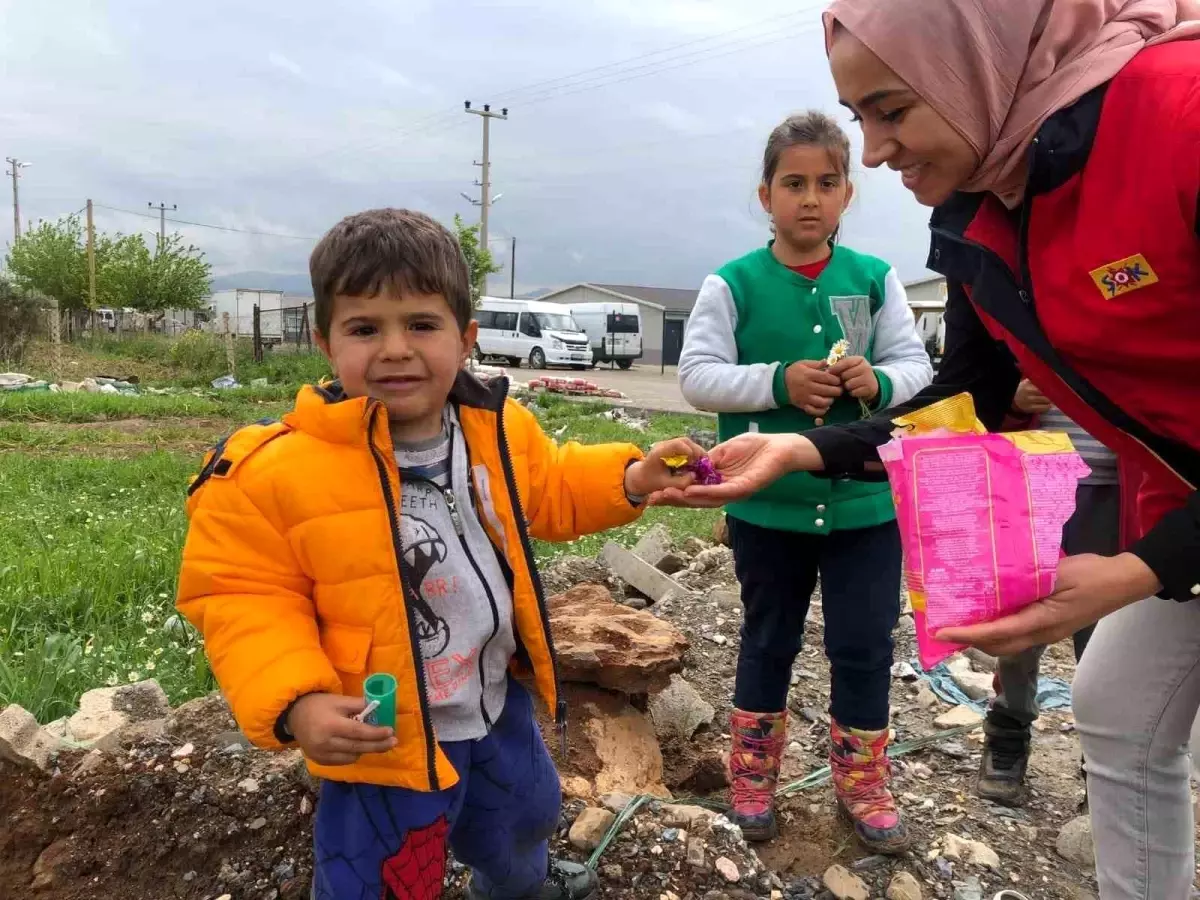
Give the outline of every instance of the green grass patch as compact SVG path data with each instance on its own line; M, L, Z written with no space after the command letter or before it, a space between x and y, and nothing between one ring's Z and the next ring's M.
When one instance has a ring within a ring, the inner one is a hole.
M137 377L143 385L160 387L205 388L216 378L230 373L223 337L204 333L192 332L179 337L157 335L113 337L101 336L62 345L57 353L47 342L36 342L31 345L18 369L35 377L55 381L80 381L88 377L102 375L118 378ZM284 385L293 392L299 385L318 381L330 375L330 368L319 351L291 346L265 350L263 362L254 362L252 342L247 339L234 340L235 374L240 383L247 384L256 379L266 378L273 385Z
M2 453L0 461L0 563L0 704L21 703L44 722L72 712L79 694L93 687L155 677L175 701L210 690L212 682L197 636L174 616L173 599L186 524L183 503L188 477L196 470L196 459L168 453L148 453L126 460Z
M196 395L139 396L33 393L0 393L0 583L0 706L18 702L46 722L71 712L83 690L155 676L175 703L209 690L213 685L198 635L174 614L179 559L187 525L184 507L186 485L200 464L197 452L167 452L167 448L212 443L238 425L282 413L291 405L274 390L245 389ZM603 417L609 405L543 396L533 405L545 429L560 441L651 443L712 425L702 416L654 415L643 432ZM535 552L543 563L565 554L595 555L609 538L630 546L654 523L665 523L677 538L711 535L715 512L651 508L638 524L565 544L536 543ZM106 448L122 448L122 455L105 453Z
M47 422L84 423L128 419L218 418L242 424L266 417L278 417L291 408L295 389L280 387L244 388L198 394L186 393L166 395L121 395L76 393L70 394L39 391L0 392L0 419L12 422Z

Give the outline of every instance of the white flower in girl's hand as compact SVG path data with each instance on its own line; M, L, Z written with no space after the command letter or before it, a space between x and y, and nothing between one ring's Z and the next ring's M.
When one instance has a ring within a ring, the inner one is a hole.
M843 339L836 342L831 349L825 361L827 367L831 367L845 358L848 354L850 349L848 340Z

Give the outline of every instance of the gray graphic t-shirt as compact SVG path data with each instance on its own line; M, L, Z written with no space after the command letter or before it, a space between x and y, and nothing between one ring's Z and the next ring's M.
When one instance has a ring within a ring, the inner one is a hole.
M465 443L452 412L447 412L444 433L429 442L396 445L395 454L401 481L400 527L409 603L413 609L424 669L426 692L438 741L474 740L485 736L502 711L506 695L507 667L515 649L512 619L512 596L491 543L477 517L471 499Z

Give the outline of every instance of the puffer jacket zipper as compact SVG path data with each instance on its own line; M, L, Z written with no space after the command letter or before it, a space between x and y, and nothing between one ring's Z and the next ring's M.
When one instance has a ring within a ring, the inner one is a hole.
M450 488L443 488L429 479L420 479L441 494L462 549L487 597L492 617L492 630L480 648L477 663L477 671L480 684L480 713L489 732L492 728L493 722L486 708L487 685L485 675L485 657L488 648L499 632L500 628L499 609L491 586L471 551L467 540L454 486L455 446L454 442L455 426L451 426L448 452L450 461Z
M559 739L561 756L565 759L567 751L567 705L562 695L556 652L554 647L544 589L536 564L524 512L522 508L512 463L511 454L506 434L504 417L505 405L501 405L498 415L498 439L502 465L511 506L520 538L527 568L533 585L549 655L557 701L555 712L555 724Z
M392 466L376 444L374 438L374 425L377 417L384 406L375 402L368 415L368 444L376 466L387 509L393 547L410 640L413 664L418 684L418 695L422 720L427 772L431 792L441 790L437 773L436 761L437 747L427 696L425 671L418 637L414 611L408 601L408 591L409 585L404 563L398 509L395 496L392 490L389 473Z

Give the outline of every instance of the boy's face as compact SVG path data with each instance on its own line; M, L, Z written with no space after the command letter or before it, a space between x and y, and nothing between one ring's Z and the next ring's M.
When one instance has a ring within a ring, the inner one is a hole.
M374 297L336 295L328 335L317 334L317 340L349 397L370 396L386 405L395 437L405 440L419 440L435 436L441 430L442 412L454 382L476 340L477 323L472 321L464 333L459 327L447 301L440 294L426 295L395 292L387 287Z

